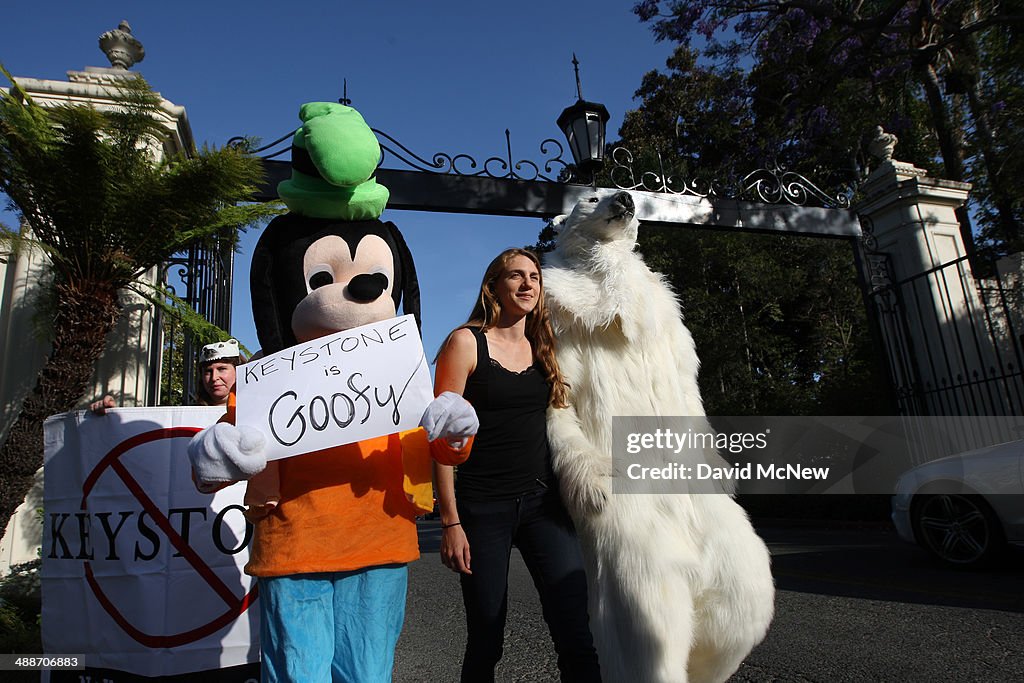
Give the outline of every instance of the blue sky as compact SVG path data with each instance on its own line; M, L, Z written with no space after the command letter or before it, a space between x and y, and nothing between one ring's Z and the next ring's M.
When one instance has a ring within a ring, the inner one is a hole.
M645 72L663 67L672 46L658 43L630 11L634 0L593 0L589 3L526 0L502 4L462 0L367 2L185 2L171 4L126 2L69 3L57 9L38 3L14 2L5 8L0 59L15 76L65 80L65 71L109 65L97 46L98 35L126 19L146 49L145 60L134 67L166 98L186 108L197 142L221 145L235 135L251 135L270 141L295 128L301 102L338 99L347 78L349 98L371 126L389 133L424 159L438 152L469 154L480 160L505 154L504 130L510 129L513 158L541 160L540 142L549 137L562 140L554 119L577 98L571 62L573 51L579 56L584 98L605 104L610 113L609 138L613 139ZM423 299L424 345L431 357L447 333L467 317L486 264L503 248L534 243L543 223L538 219L388 211L383 216L400 227L416 259ZM249 305L248 264L258 231L248 233L236 261L232 333L251 349L258 348Z

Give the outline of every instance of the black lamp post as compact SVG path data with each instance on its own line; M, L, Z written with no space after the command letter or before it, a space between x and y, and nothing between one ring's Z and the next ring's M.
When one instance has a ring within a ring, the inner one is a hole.
M609 115L604 105L585 101L582 97L578 67L579 63L574 53L572 62L575 71L578 99L576 103L564 110L557 119L557 124L566 136L574 162L581 171L594 173L603 165L605 144L605 130Z

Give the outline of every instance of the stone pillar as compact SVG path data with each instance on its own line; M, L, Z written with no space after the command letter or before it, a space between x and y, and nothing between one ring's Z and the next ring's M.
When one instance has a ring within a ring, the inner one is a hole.
M969 263L955 211L968 199L970 184L931 178L923 170L891 158L884 160L862 185L864 197L855 208L869 233L864 256L871 301L877 315L892 375L903 413L921 415L1008 415L1017 409L1008 383L1007 360L993 333L996 318L1006 313L989 307Z
M125 294L125 314L108 337L106 351L98 363L93 386L81 399L81 407L106 393L111 393L122 406L144 406L159 394L160 330L154 328L154 312L151 305L141 297ZM31 317L19 313L32 299L39 287L38 277L18 279L17 273L32 272L45 267L46 258L38 249L17 256L18 271L7 274L5 289L0 295L0 326L8 340L18 340L19 350L0 344L5 349L0 359L3 381L1 399L6 407L0 427L0 439L20 407L20 399L31 387L43 359L29 323ZM69 71L67 81L14 77L18 84L41 106L48 107L66 104L89 104L101 110L114 108L112 87L120 80L138 75L120 67L87 67L81 71ZM162 146L154 144L152 152L155 162L167 155L194 150L192 131L184 108L164 99L161 103L160 122L171 133ZM157 275L155 269L147 277L155 283Z
M41 289L47 277L49 260L39 248L20 248L0 263L0 444L20 411L23 400L33 386L49 351L47 345L41 343L34 317ZM85 407L97 397L110 392L122 406L144 406L159 394L159 364L161 359L162 339L152 305L137 295L125 294L123 316L107 339L106 350L97 365L92 387L80 398L79 407ZM114 108L112 87L120 80L138 75L126 69L145 55L141 45L131 34L126 21L119 28L100 36L101 47L108 54L112 67L87 67L81 71L68 71L66 81L14 77L19 84L40 106L49 107L71 104L89 104L101 110ZM42 499L41 469L35 486L0 536L0 576L6 574L8 566L35 558L42 530L35 511ZM153 144L153 157L156 162L167 154L192 151L195 147L190 126L184 108L164 99L161 103L160 122L171 133L163 145ZM155 269L146 276L154 283L158 277ZM22 232L31 237L31 227L22 225Z
M865 197L855 208L858 213L870 219L878 251L892 255L892 266L897 277L906 278L966 256L967 252L962 240L955 211L966 202L971 184L926 177L925 171L910 164L890 160L881 164L865 181L862 188Z

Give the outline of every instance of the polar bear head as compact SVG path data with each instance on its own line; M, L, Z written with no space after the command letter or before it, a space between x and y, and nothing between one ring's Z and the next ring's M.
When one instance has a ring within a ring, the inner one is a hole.
M583 257L605 247L632 251L636 245L639 222L635 217L635 206L631 195L623 190L606 194L595 194L583 197L568 216L559 216L552 222L556 232L556 249L569 259Z

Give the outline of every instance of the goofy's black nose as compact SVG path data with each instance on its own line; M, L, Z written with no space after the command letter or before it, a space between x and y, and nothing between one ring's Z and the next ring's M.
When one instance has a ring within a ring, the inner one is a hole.
M348 293L355 301L369 302L374 301L379 298L386 289L388 285L388 277L384 273L376 272L378 273L361 274L356 276L351 279L348 285Z

